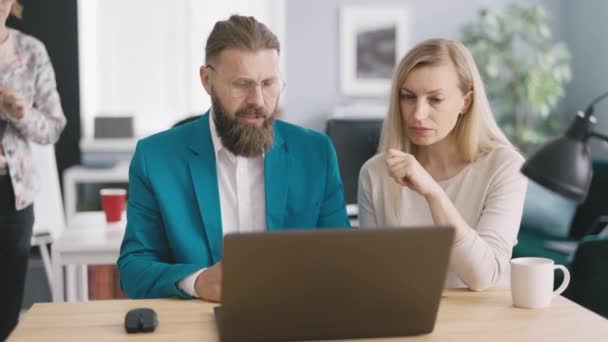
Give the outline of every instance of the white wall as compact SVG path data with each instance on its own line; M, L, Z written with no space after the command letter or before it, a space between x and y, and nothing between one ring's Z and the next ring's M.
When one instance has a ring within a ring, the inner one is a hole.
M80 73L82 126L83 139L93 136L93 118L98 115L127 116L132 114L135 118L135 127L137 136L143 136L169 128L176 121L192 114L201 113L209 108L211 102L200 84L198 69L204 61L204 50L206 39L216 21L226 19L232 14L251 15L268 25L284 43L283 0L227 0L221 1L174 0L79 0L79 13Z
M552 18L551 27L556 38L563 39L562 9L564 0L476 0L456 1L434 0L308 0L286 1L286 26L287 42L289 46L287 70L288 83L287 88L291 94L285 112L284 118L292 123L319 130L324 130L326 121L335 107L359 103L384 106L388 103L388 93L383 96L346 96L340 92L339 8L346 5L391 6L406 9L409 13L408 28L410 32L409 42L413 44L430 37L444 37L452 39L460 39L462 25L475 19L481 7L486 7L493 11L500 10L508 3L513 2L521 4L543 4Z
M586 0L584 1L567 1L566 6L567 17L565 21L567 29L567 42L572 54L573 79L567 88L566 97L566 108L569 120L574 118L576 111L585 109L593 99L608 90L608 23L605 18L608 8L608 1L602 0ZM604 100L595 106L595 114L597 121L596 130L608 135L608 100ZM608 144L597 139L592 139L591 143L593 155L597 157L608 158Z

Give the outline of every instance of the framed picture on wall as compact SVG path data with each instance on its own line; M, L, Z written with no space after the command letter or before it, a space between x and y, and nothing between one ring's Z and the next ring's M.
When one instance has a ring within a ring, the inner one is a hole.
M409 46L408 13L407 9L402 7L349 6L340 7L340 77L341 91L344 95L355 96L365 96L388 95L390 90L390 83L395 67Z

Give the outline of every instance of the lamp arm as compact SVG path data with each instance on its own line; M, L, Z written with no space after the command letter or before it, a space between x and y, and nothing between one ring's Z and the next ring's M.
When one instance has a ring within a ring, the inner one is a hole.
M594 112L594 105L596 104L605 98L608 97L608 92L606 92L602 94L594 99L585 110L585 119L589 119Z
M595 137L605 141L608 142L608 135L603 134L595 131L590 131L588 135L590 137Z

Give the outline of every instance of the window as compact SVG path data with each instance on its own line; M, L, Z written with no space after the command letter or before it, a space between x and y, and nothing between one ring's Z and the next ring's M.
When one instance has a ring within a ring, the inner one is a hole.
M79 0L79 37L82 135L84 139L93 137L93 124L95 116L134 116L135 136L145 136L168 128L177 121L189 115L204 112L210 107L210 100L199 81L198 70L204 60L205 41L215 22L224 19L235 13L255 16L277 34L284 50L284 0L227 0L223 1L173 0ZM284 70L284 53L281 53L281 69Z

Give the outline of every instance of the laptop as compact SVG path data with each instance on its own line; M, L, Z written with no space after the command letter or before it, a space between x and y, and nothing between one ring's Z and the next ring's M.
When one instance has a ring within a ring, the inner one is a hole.
M433 331L446 274L453 237L453 228L445 226L409 228L305 230L232 234L224 237L222 304L215 312L221 341L284 341L409 336L429 333Z

